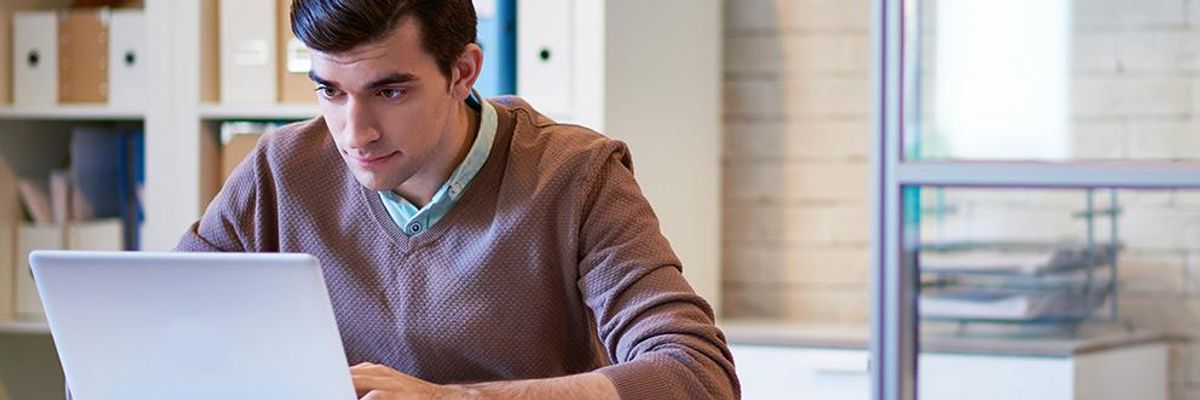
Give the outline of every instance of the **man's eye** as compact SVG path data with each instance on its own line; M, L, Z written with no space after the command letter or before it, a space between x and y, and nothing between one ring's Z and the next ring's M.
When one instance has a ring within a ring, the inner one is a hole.
M382 89L378 92L379 96L383 97L390 100L402 98L406 93L406 91L402 89L390 88Z
M338 89L326 86L321 86L315 90L322 96L328 98L332 98L336 97L341 94Z

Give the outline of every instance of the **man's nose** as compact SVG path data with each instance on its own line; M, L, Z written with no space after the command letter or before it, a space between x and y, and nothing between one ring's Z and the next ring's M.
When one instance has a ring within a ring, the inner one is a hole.
M361 149L367 147L372 143L378 140L381 136L366 105L361 102L350 99L347 103L346 114L346 124L343 129L343 133L346 138L345 146L354 149Z

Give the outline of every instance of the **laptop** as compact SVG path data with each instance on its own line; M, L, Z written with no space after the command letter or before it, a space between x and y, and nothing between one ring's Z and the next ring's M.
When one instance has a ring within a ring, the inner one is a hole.
M356 395L319 262L312 256L300 254L234 254L34 251L30 256L33 273L70 391L74 400L205 399L356 399Z

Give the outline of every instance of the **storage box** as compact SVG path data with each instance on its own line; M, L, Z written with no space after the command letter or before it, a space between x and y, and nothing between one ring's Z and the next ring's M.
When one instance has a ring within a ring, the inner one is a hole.
M255 104L262 105L275 103L277 96L277 78L276 74L277 52L275 1L243 1L221 0L219 5L220 59L220 102L228 104Z
M44 318L43 307L39 297L28 259L29 253L35 250L64 250L64 227L60 224L53 224L33 225L22 225L18 230L16 259L17 268L16 285L16 316L23 319Z
M62 224L25 224L18 228L17 238L16 317L24 319L44 318L44 312L28 260L29 253L35 250L58 250L119 251L123 250L123 233L122 224L119 219L106 219L94 221L77 222L66 225Z
M13 98L13 103L20 107L50 107L57 103L59 90L58 85L58 40L57 15L53 12L31 11L15 12L12 19L13 27L13 42L11 59Z
M73 9L59 13L58 28L59 42L58 99L59 103L106 103L108 99L108 77L109 28L110 12L106 7L92 9Z
M115 108L140 110L145 109L147 93L146 44L146 24L144 12L139 10L114 10L111 15L108 64L109 80L109 104Z

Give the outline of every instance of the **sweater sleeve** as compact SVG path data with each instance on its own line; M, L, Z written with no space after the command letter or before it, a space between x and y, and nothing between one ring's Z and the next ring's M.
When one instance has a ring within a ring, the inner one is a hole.
M579 288L594 316L599 336L613 365L596 370L613 381L622 399L727 399L740 397L740 387L724 335L715 325L712 307L693 291L682 275L681 264L660 230L658 220L634 179L630 158L624 145L619 145L607 153L584 201L580 233L580 273Z
M208 206L201 218L193 223L184 234L177 245L174 251L191 252L248 252L265 251L263 244L273 226L274 204L269 201L275 197L268 191L271 187L269 165L264 154L264 146L262 141L233 171L218 194Z

